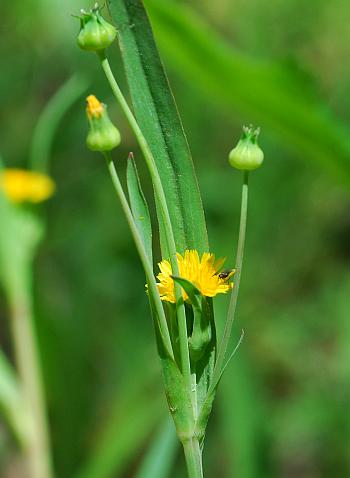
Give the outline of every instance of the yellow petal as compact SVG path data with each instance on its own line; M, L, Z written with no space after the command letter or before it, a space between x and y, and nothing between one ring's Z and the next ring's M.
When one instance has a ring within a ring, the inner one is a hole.
M183 255L177 253L177 257L180 276L192 282L200 291L204 296L213 297L220 293L226 293L232 288L232 284L227 282L233 274L233 270L225 279L220 278L217 273L224 263L224 259L215 260L215 255L209 252L203 253L200 259L197 250L186 250ZM159 281L158 286L161 300L175 303L174 282L171 277L172 273L171 265L168 260L163 260L159 265L160 272L157 277ZM187 294L182 290L184 300L188 299Z

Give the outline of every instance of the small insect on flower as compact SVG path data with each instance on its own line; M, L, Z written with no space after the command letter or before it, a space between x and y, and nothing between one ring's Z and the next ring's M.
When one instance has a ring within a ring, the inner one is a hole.
M0 172L0 189L10 201L17 203L27 202L36 203L42 202L52 196L55 190L55 183L49 176L36 172L18 169L6 169Z
M233 269L229 269L218 273L218 277L221 279L226 280L234 274L235 270Z
M225 260L225 259L215 260L215 255L208 252L204 253L201 258L196 250L186 250L183 256L177 252L177 257L180 277L187 279L194 284L203 296L211 297L228 292L233 287L233 283L228 282L234 273L234 270L230 270L219 272ZM161 300L176 303L173 278L172 277L172 269L169 260L162 260L159 264L160 273L157 275L158 283L158 289L160 294ZM184 290L183 295L184 301L189 298Z

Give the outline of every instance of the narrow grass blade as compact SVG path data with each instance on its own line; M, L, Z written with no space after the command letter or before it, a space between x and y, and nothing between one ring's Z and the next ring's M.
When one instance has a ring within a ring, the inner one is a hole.
M154 40L152 31L144 8L141 0L108 0L109 9L118 29L118 36L135 114L140 127L152 151L164 187L170 215L173 227L177 250L182 253L186 248L193 248L198 249L200 253L208 250L208 242L203 210L197 182L188 146L176 107Z
M218 395L218 419L220 430L222 430L224 441L227 447L234 449L235 453L228 456L228 467L231 471L231 476L238 476L242 478L262 478L262 471L260 462L261 452L261 441L265 439L262 431L264 423L266 423L268 413L264 408L264 400L262 388L256 368L246 353L244 346L240 352L239 360L233 360L229 371L222 382L220 391Z
M88 459L81 469L75 476L75 478L109 478L112 476L116 478L123 476L128 467L137 453L143 445L149 435L157 424L161 416L163 397L159 394L155 394L148 402L146 407L144 403L140 403L140 397L145 396L145 389L151 377L147 377L141 384L139 380L135 386L131 384L132 389L124 392L123 399L116 402L114 407L97 436L95 445Z
M179 447L179 443L175 431L174 425L168 416L161 425L153 441L150 446L135 478L166 478L170 477L171 469L175 459L176 453Z
M127 166L127 185L131 208L135 223L138 229L144 245L147 254L149 258L150 264L152 264L152 228L148 205L142 190L134 158L132 154L129 155Z
M54 136L60 122L67 111L72 105L83 93L87 89L88 85L87 79L77 75L75 75L68 79L48 102L41 114L34 130L31 146L29 163L31 169L47 173L49 169L50 152Z
M197 89L202 91L206 99L211 98L215 103L219 102L232 114L238 114L245 120L251 121L276 134L283 144L294 150L299 156L306 160L312 159L322 163L335 174L350 183L350 138L345 125L338 120L314 92L306 78L288 65L270 62L263 62L247 56L236 50L221 38L187 6L170 0L145 0L154 27L157 40L167 59L188 82L195 84Z

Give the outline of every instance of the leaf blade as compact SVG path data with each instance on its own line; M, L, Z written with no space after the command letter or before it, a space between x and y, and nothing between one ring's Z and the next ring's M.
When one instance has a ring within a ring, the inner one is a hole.
M138 123L153 153L162 182L165 187L165 194L174 231L177 250L182 253L185 249L196 248L200 253L208 250L208 241L203 209L193 165L187 142L177 110L154 40L150 24L141 0L108 0L109 9L118 29L118 36L125 69L135 113Z
M139 178L135 161L133 155L129 155L127 166L127 185L131 209L135 223L140 233L145 249L151 264L153 263L152 254L152 229L150 216L147 202L141 187L141 183Z
M200 312L201 312L201 301L202 295L201 293L192 282L182 277L175 276L171 276L173 280L179 284L184 290L188 296L190 300L192 306Z

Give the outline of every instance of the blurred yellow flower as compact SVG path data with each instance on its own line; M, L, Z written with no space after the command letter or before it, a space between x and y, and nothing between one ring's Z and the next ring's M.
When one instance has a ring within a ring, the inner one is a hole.
M209 297L213 297L220 293L227 293L234 285L228 282L229 278L234 274L234 270L223 272L219 272L224 263L225 259L220 259L215 262L215 255L211 253L204 253L200 259L197 250L186 250L183 256L177 252L177 257L179 269L179 276L192 282L203 295ZM160 272L157 276L159 283L157 284L161 300L175 303L174 282L171 276L172 272L171 263L167 260L163 260L158 264ZM184 301L188 299L188 295L182 289Z
M47 199L54 193L55 185L52 179L48 176L37 172L33 172L19 169L5 169L0 172L0 188L9 200L16 203L27 202L38 203Z

